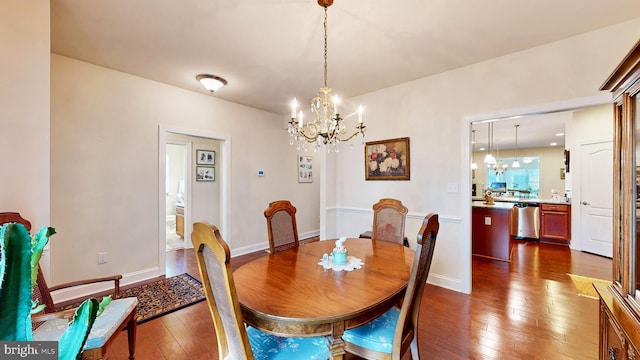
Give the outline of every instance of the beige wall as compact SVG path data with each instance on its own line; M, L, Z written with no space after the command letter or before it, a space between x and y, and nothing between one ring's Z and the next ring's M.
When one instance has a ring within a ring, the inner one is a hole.
M35 0L7 0L0 3L0 33L1 65L0 106L3 126L1 146L2 154L9 154L13 171L4 171L0 200L6 210L20 210L38 226L52 224L59 232L52 243L51 266L52 284L73 279L116 273L130 274L158 266L158 126L162 124L227 134L232 140L229 243L236 252L267 245L262 212L270 200L289 197L297 205L300 232L308 232L318 228L318 192L322 190L323 230L327 236L358 233L371 224L370 206L382 196L399 197L410 209L407 234L417 233L420 217L433 210L441 215L441 228L431 273L443 285L459 289L471 255L462 251L470 242L461 228L470 215L457 194L446 193L447 183L466 184L461 175L462 145L462 119L471 115L591 96L640 35L640 19L350 99L367 107L368 140L411 136L412 181L365 181L362 149L328 156L312 154L326 171L316 175L324 184L298 184L295 175L296 153L289 145L279 116L56 55L49 55L49 3ZM98 267L96 253L108 250L111 262ZM267 172L263 179L256 176L258 169Z
M49 225L50 204L49 173L49 158L50 48L49 31L50 25L49 2L37 0L2 0L0 5L0 152L3 156L3 166L0 190L0 211L17 211L30 220L35 229Z
M318 183L297 184L296 149L290 146L281 116L220 100L212 96L173 87L54 54L51 58L51 189L52 222L59 230L58 238L52 249L51 272L53 284L77 278L80 272L85 278L118 272L127 275L149 272L158 267L159 231L159 200L158 134L160 125L178 128L193 129L227 136L231 142L230 223L230 229L225 229L233 255L266 247L267 237L263 212L269 202L281 198L290 199L298 208L298 226L301 233L318 233ZM194 220L215 218L206 212L208 204L193 209ZM108 252L110 262L97 266L97 252ZM265 177L257 177L257 170L265 170ZM208 183L198 183L197 187L207 187Z
M471 180L463 177L463 164L468 145L461 140L469 138L470 130L464 120L474 115L564 101L596 95L599 87L640 36L640 19L531 49L349 99L354 104L362 103L367 109L368 141L409 136L411 140L411 181L364 181L363 150L351 152L345 151L327 166L336 166L336 179L327 179L327 188L338 188L334 198L326 199L326 207L328 236L355 235L371 222L370 206L382 197L393 197L402 200L410 210L405 233L414 241L422 217L430 212L439 212L441 226L429 280L453 289L470 290L470 238L467 234L470 227L470 211L460 193L447 193L448 182L466 186Z

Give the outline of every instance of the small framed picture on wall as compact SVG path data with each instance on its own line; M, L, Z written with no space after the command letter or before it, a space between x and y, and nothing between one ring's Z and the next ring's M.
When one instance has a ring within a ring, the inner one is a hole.
M199 165L215 165L215 151L205 150L196 150L196 164Z
M196 166L196 181L215 181L215 168L213 167L200 166Z
M313 183L313 171L312 156L306 156L298 155L298 183Z

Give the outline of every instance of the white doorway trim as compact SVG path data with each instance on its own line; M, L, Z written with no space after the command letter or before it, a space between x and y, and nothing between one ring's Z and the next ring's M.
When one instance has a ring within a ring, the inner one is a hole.
M613 103L611 93L600 93L592 96L551 103L541 104L520 108L509 109L488 113L472 115L463 117L461 121L461 134L462 154L461 171L460 206L462 215L461 234L463 239L461 253L466 254L461 261L461 292L469 294L472 288L472 266L471 243L471 186L472 182L470 165L471 161L470 151L471 131L471 123L494 120L503 120L513 118L539 115L557 112L576 110L587 107Z
M158 261L159 270L162 274L166 274L166 238L165 229L166 213L165 178L167 133L182 135L192 136L220 141L220 163L216 165L218 172L216 175L220 180L220 230L223 238L228 239L231 244L232 240L229 236L228 229L230 229L230 175L231 153L231 137L227 135L214 133L206 131L182 128L173 126L159 125L159 141L158 194L158 224L159 238ZM187 183L185 217L185 234L191 234L193 225L191 219L191 207L193 203L191 187L192 174L191 167L191 153L188 149L187 157L189 160L185 166L187 167L185 182Z

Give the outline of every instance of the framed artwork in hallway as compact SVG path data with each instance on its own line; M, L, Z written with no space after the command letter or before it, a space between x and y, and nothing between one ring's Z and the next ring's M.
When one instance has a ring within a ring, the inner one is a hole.
M215 165L215 151L205 150L196 150L196 164L199 165Z
M197 166L196 169L196 181L215 181L215 168L213 167Z

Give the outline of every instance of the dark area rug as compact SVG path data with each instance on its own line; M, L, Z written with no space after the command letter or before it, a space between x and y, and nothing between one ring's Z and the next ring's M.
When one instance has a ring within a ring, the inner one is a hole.
M202 285L200 281L185 273L173 277L162 279L121 291L121 297L137 297L139 302L138 307L137 317L138 325L142 323L205 300L205 297Z
M190 275L185 273L172 277L158 280L148 283L119 291L121 297L137 297L139 302L137 313L137 320L138 324L142 323L205 300L204 291L201 282ZM80 302L62 307L56 310L63 310L78 307Z

